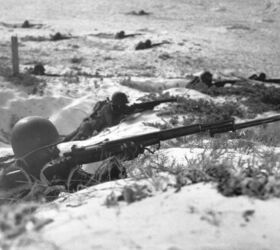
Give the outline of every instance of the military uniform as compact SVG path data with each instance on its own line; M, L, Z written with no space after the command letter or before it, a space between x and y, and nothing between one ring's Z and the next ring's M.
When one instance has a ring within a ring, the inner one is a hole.
M11 140L12 146L15 156L15 160L11 161L0 176L0 187L12 188L18 185L35 182L39 180L43 181L51 185L63 185L70 191L78 190L80 185L85 186L96 184L102 182L126 177L126 171L122 166L114 163L102 166L93 175L82 170L80 165L77 165L75 160L71 161L59 157L59 150L54 146L61 142L58 132L54 125L48 120L41 117L31 116L22 119L16 123L12 131L12 136Z
M117 92L112 95L111 101L106 101L104 105L96 114L95 112L83 121L81 125L74 131L70 134L65 137L64 141L77 140L83 140L88 138L100 132L104 129L108 127L114 126L120 123L121 120L125 118L125 116L131 113L131 108L126 104L128 103L127 96L121 92Z
M79 127L78 129L73 132L69 135L67 135L64 141L75 140L81 140L86 139L100 132L104 129L108 127L114 126L120 123L121 120L124 119L126 114L130 112L128 107L124 107L122 111L116 110L115 111L113 105L109 102L100 110L97 116L93 117L86 118Z

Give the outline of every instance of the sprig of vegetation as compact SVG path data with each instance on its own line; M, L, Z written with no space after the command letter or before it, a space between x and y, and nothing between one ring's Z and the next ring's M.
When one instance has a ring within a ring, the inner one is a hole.
M161 112L159 115L161 116L166 115L182 114L189 115L189 119L185 122L190 122L190 116L194 120L201 122L212 122L224 120L229 119L235 116L242 118L245 118L246 112L235 103L231 102L220 104L215 103L212 101L202 99L194 100L181 97L179 102L176 106Z
M180 189L182 186L192 184L203 182L212 182L217 184L217 188L224 196L231 196L246 195L261 199L267 199L273 197L280 197L280 156L272 151L261 151L255 150L251 152L252 158L244 162L242 159L231 161L228 160L227 155L229 149L220 148L216 149L205 149L203 153L198 154L196 158L187 159L184 165L172 162L164 155L156 155L158 156L147 155L139 158L131 163L129 168L129 175L135 178L147 178L156 179L159 173L166 172L176 176L176 183L175 187Z
M32 202L28 203L23 203L10 205L0 206L0 248L3 249L11 249L10 247L15 245L15 241L18 239L20 240L19 236L23 235L28 232L34 232L39 230L54 220L50 219L45 219L36 217L34 212L35 212L39 206L39 204Z

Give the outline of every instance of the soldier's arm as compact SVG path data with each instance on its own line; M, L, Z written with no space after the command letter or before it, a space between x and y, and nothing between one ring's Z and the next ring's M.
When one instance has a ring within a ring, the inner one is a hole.
M103 119L104 123L104 125L103 123L104 128L109 126L113 126L114 125L114 121L112 113L111 107L110 105L106 105L101 111L100 113L101 115L100 119Z
M88 120L90 121L86 121L82 123L77 132L72 138L72 140L75 140L86 139L90 137L94 131L92 124L93 126L92 121Z

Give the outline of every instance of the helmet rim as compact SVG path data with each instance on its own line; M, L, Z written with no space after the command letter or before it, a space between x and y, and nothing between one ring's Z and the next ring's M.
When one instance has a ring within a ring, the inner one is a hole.
M12 130L11 144L14 154L16 158L21 158L28 154L41 148L53 144L58 143L60 140L58 132L55 126L49 120L39 116L29 116L19 120L14 126Z

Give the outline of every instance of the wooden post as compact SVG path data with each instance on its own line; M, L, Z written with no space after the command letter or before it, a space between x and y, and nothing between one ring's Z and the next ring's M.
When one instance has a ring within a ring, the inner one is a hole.
M18 46L18 40L17 36L12 36L11 39L12 58L13 74L15 76L17 76L19 73L19 63Z

